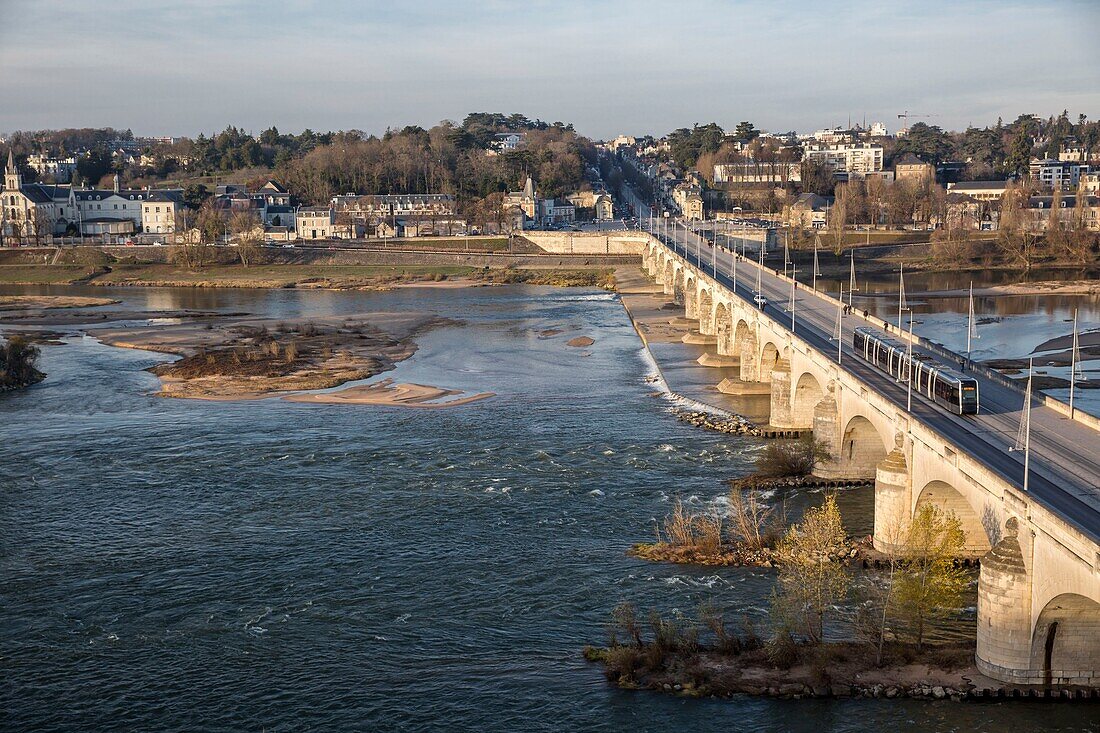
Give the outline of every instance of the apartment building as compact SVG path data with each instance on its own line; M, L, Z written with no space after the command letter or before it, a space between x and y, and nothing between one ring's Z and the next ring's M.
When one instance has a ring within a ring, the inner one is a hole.
M847 143L830 145L812 145L805 148L804 159L816 161L825 165L838 177L861 178L870 173L883 171L884 153L882 146L869 143Z

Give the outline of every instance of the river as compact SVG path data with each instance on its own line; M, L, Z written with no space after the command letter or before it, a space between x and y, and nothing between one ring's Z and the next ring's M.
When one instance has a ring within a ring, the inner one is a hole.
M747 473L760 441L707 432L679 422L645 379L650 364L616 296L598 291L503 287L454 290L409 289L380 293L152 289L51 291L121 297L125 307L204 308L282 316L414 309L467 320L419 337L420 351L385 377L498 394L486 402L440 410L293 404L275 400L211 403L156 398L156 379L143 370L167 357L105 346L85 336L42 349L46 382L0 400L0 730L287 731L332 730L411 731L917 731L1094 730L1095 707L865 700L830 701L696 700L612 689L579 654L584 644L603 641L609 612L618 601L691 614L702 601L717 601L734 618L765 619L770 570L667 567L625 557L630 542L646 540L676 495L695 506L722 501L724 479ZM852 532L870 531L872 496L863 490L843 493L841 507ZM596 339L589 349L569 348L565 340L581 333ZM795 508L818 497L794 496Z

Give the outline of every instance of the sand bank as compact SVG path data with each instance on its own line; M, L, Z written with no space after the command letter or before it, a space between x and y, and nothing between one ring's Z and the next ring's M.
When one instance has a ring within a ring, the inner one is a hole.
M19 311L95 307L120 303L117 299L101 297L66 296L36 295L0 295L0 311Z
M334 392L296 394L283 397L286 401L306 403L371 405L398 406L422 408L437 408L450 407L468 404L495 396L492 392L479 393L460 397L464 391L410 383L395 383L388 378L374 384L350 387Z
M346 382L362 380L393 368L395 364L413 355L418 347L411 337L430 328L458 322L422 313L383 313L379 312L294 320L243 318L212 319L202 323L161 324L135 328L103 329L88 332L108 345L180 355L181 359L149 369L161 379L161 396L214 400L236 400L255 399L294 392L332 388Z

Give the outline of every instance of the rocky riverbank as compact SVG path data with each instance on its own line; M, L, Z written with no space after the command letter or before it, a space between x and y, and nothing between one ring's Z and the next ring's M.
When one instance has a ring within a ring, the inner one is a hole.
M687 545L661 541L654 543L636 543L627 552L628 556L655 562L724 567L757 567L770 568L779 567L779 551L774 546L757 546L741 543L722 544L717 549L699 545ZM830 559L845 565L867 566L869 556L867 551L872 549L869 538L859 539L849 539L844 551L834 554Z
M881 665L874 662L877 650L872 644L841 642L812 645L790 644L781 649L753 637L746 639L726 638L724 650L705 648L680 640L584 649L585 659L602 665L609 682L620 689L649 690L685 697L731 697L741 695L791 699L830 698L918 699L928 700L1045 699L1100 700L1100 690L1074 687L1041 689L1008 685L983 676L974 665L974 642L925 646L922 650L910 643L888 642Z

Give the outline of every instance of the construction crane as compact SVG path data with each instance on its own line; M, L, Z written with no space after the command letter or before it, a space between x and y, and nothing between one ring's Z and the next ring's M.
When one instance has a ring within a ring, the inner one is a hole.
M900 113L896 116L900 119L903 119L905 127L908 127L908 119L911 117L930 118L936 116L932 114L910 113L907 109L902 113Z

